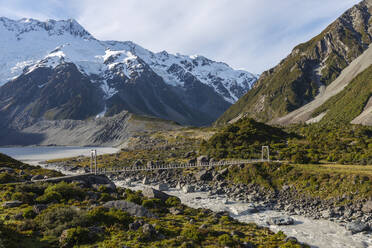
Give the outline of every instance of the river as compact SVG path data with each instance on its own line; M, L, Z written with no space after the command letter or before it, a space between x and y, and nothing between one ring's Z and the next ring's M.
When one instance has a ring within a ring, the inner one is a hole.
M261 226L267 227L275 232L282 231L288 236L295 237L300 241L308 244L315 248L372 248L372 234L366 235L362 233L353 235L340 224L326 220L313 220L313 219L295 215L291 216L295 221L294 225L283 226L271 225L267 224L267 219L271 217L277 217L287 215L283 212L270 210L262 211L252 214L244 211L252 207L252 203L246 203L230 201L226 197L220 196L208 196L207 192L184 193L183 191L175 189L170 190L165 193L179 197L184 205L194 208L205 208L214 211L228 211L232 217L242 222L249 223L255 223ZM132 187L128 187L125 183L118 181L116 185L136 190L140 190L148 186L132 183Z
M81 156L89 156L92 149L97 150L98 155L115 153L120 149L109 147L74 147L52 146L34 146L30 147L6 147L0 148L0 152L28 164L37 165L41 162L47 160L62 158L74 157Z

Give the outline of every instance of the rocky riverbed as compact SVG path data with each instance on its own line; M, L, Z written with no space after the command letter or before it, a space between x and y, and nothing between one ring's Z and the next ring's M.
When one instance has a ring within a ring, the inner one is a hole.
M113 175L109 177L118 185L141 190L145 187L155 187L170 194L180 197L183 202L191 207L201 207L210 209L214 211L228 211L233 217L245 222L253 222L263 226L268 226L274 231L283 231L286 235L295 237L300 241L310 244L316 247L359 247L363 248L372 247L372 200L360 200L344 206L338 206L343 199L324 200L301 196L292 186L285 186L279 191L271 191L256 185L231 184L225 178L228 173L229 167L218 171L212 170L202 170L195 174L190 173L186 176L176 170L161 170L151 173L143 174L135 173L123 175ZM58 169L64 173L76 173L76 168L70 168L65 166L49 165L48 169Z

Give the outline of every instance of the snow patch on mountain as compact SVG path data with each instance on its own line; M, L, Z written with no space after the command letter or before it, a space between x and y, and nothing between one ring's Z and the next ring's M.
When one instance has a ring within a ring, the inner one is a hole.
M70 62L75 64L81 72L88 76L93 75L100 80L101 87L107 98L112 97L116 92L115 88L110 88L106 80L110 79L119 74L129 79L135 76L140 76L146 66L151 69L162 78L167 84L178 87L184 87L186 82L194 78L211 87L227 101L233 103L251 88L257 79L256 75L243 70L235 70L224 63L213 61L198 55L189 56L177 54L170 54L165 51L154 53L130 41L123 42L113 41L100 41L96 39L79 24L74 20L66 20L60 21L50 20L43 22L32 19L23 19L16 21L5 18L0 18L0 44L5 44L0 47L0 86L25 72L30 72L39 67L55 67L62 63Z

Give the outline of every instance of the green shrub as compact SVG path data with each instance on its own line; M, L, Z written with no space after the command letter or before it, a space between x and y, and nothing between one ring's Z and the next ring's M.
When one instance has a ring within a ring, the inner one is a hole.
M48 192L47 192L41 196L37 198L36 199L37 202L42 203L48 204L49 203L58 202L62 199L62 195L60 193L52 191Z
M163 204L161 200L156 198L152 199L144 200L142 202L142 206L143 206L150 209L153 208L158 208L163 206Z
M181 200L177 197L173 197L175 196L168 198L165 203L166 203L167 206L172 207L179 206L181 204Z
M89 211L87 215L88 219L91 224L112 225L117 223L120 224L124 225L124 227L126 227L131 223L133 222L133 218L127 213L123 211L116 209L111 209L109 210L101 206L93 209Z
M60 240L60 246L63 247L67 248L77 246L84 244L88 244L94 242L96 237L93 233L90 232L88 228L84 228L79 226L75 228L68 229L66 235L61 239Z
M200 231L195 227L189 227L184 229L183 229L181 233L181 236L185 237L185 238L194 242L199 243L202 241L203 241L204 237Z
M42 212L34 219L37 226L42 231L47 235L57 236L57 237L61 234L63 230L74 227L79 226L86 226L87 222L86 212L81 210L76 209L71 207L62 206L58 206L52 208L50 207L46 210Z
M31 206L29 207L28 207L24 210L23 211L23 217L26 219L31 219L35 218L37 214L35 212Z
M140 205L142 204L142 195L141 197L140 193L136 192L134 193L127 194L126 200L137 204Z
M224 246L222 247L229 246L227 247L232 247L236 245L236 243L231 236L227 234L224 234L219 236L218 241L219 245Z
M46 193L55 192L59 193L62 197L62 198L67 200L71 199L75 199L80 200L84 197L84 191L79 187L75 185L77 184L71 183L61 182L50 186L45 190L44 194Z
M12 194L11 199L14 200L18 200L23 202L24 203L31 204L33 203L36 196L34 193L30 192L16 192Z

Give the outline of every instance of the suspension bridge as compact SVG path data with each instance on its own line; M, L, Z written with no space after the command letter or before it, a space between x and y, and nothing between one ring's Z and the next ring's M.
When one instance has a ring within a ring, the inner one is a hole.
M97 154L96 150L91 150L90 163L90 173L99 174L111 174L131 172L151 171L158 170L186 169L190 168L213 167L217 167L234 165L247 164L267 162L270 162L270 152L268 146L262 146L261 157L260 159L231 160L226 161L210 162L201 162L178 164L169 164L147 165L136 165L111 168L103 167L105 168L98 168L97 163ZM281 163L283 161L271 161L273 162L277 162Z

